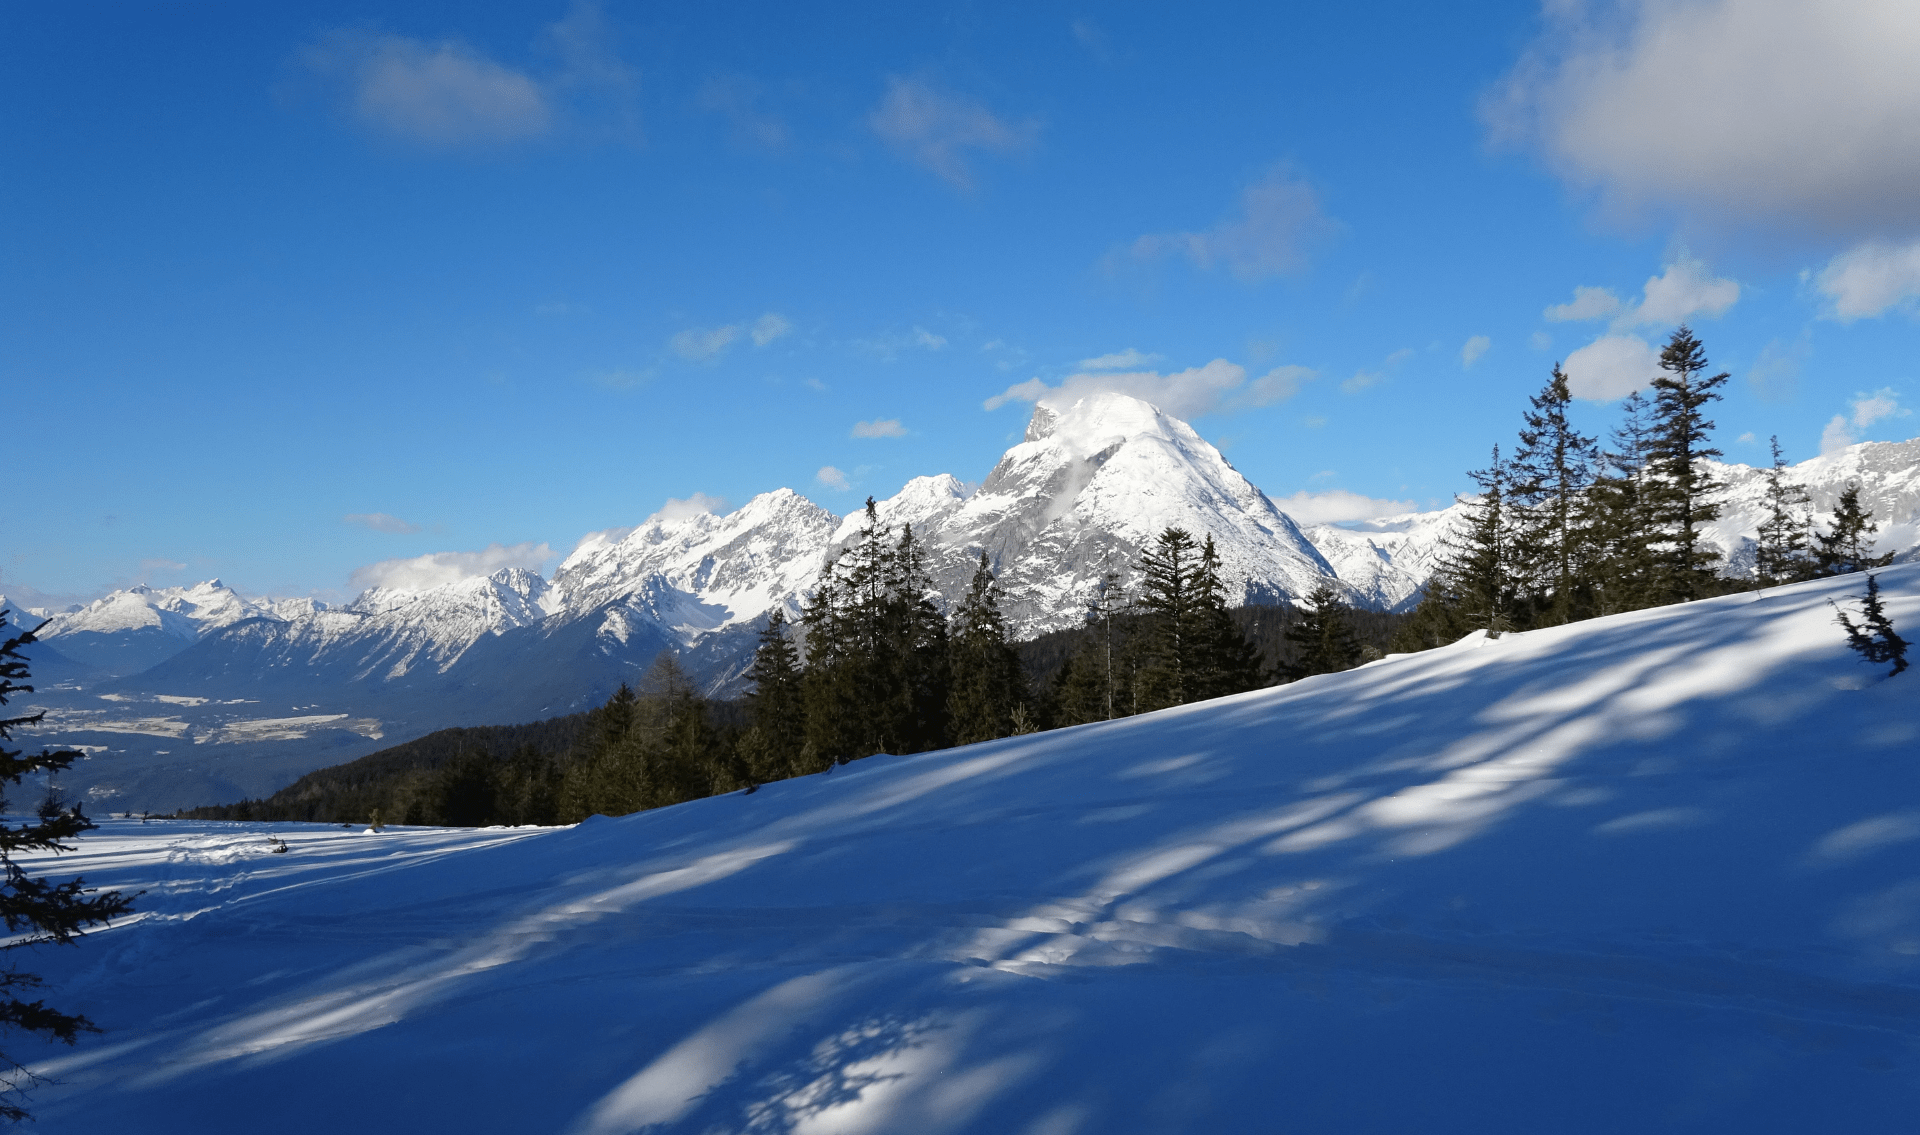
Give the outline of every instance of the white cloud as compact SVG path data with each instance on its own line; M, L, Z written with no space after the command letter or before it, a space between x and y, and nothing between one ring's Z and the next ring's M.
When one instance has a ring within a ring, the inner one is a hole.
M417 533L422 530L420 526L389 514L380 513L370 514L347 514L342 518L345 523L362 526L375 531L397 534L408 534Z
M1215 411L1229 412L1272 404L1290 398L1315 372L1299 366L1278 366L1249 384L1245 368L1221 358L1198 367L1168 374L1151 371L1109 372L1083 372L1068 376L1052 387L1037 377L1012 386L983 403L988 411L1014 401L1035 402L1060 410L1089 395L1104 392L1122 393L1148 401L1170 415L1186 420Z
M1880 316L1894 306L1920 299L1920 241L1902 245L1870 240L1835 256L1819 273L1815 280L1817 288L1832 300L1831 318L1844 322Z
M1376 385L1401 365L1415 356L1416 352L1410 348L1401 348L1388 355L1379 369L1371 370L1359 370L1351 377L1342 382L1341 389L1344 393L1353 394Z
M1607 335L1571 353L1562 366L1574 397L1597 401L1609 401L1623 397L1644 385L1659 374L1658 352L1643 339L1632 335Z
M478 552L440 552L415 557L382 561L356 569L350 576L350 585L360 589L376 587L402 591L421 591L465 579L490 575L503 569L519 567L537 571L555 555L546 543L526 542L509 546L495 543Z
M671 522L686 519L696 515L722 513L728 506L728 501L724 498L696 492L683 499L669 498L658 511L648 517L646 523Z
M1845 415L1836 415L1827 424L1823 430L1820 443L1822 456L1855 444L1855 439L1849 431Z
M750 334L755 347L763 347L791 333L795 327L785 316L770 312L763 315L753 324Z
M851 345L855 350L885 362L895 361L903 350L916 349L935 351L944 349L950 344L945 337L929 331L916 325L910 332L904 333L889 331L867 338L851 340Z
M1536 331L1530 337L1529 342L1531 347L1537 351L1545 351L1551 348L1553 341L1552 336L1544 332Z
M997 116L975 101L940 91L923 80L891 77L881 103L868 117L869 125L880 137L910 159L922 165L958 189L971 189L974 180L966 159L968 151L1004 153L1020 151L1033 145L1040 131L1037 122L1011 123Z
M531 76L497 63L457 40L432 43L395 35L375 36L338 32L307 52L309 67L344 78L353 110L366 123L393 135L436 145L460 145L524 141L548 133L555 114L545 88Z
M1715 319L1737 303L1740 293L1740 284L1729 278L1714 278L1702 261L1691 259L1681 259L1669 264L1662 275L1649 278L1643 288L1643 300L1633 312L1625 313L1616 320L1615 327L1650 324L1678 324L1698 315Z
M396 137L437 146L466 146L522 142L552 134L563 122L608 125L616 135L637 135L636 78L612 50L612 34L595 3L579 0L565 18L546 28L537 39L547 64L539 73L502 64L470 45L454 39L435 41L352 31L333 32L307 48L301 58L309 70L336 82L352 112L368 125Z
M1308 183L1279 167L1241 193L1241 214L1205 231L1156 233L1139 236L1125 251L1135 261L1154 261L1168 255L1183 256L1203 271L1222 264L1238 279L1249 282L1305 270L1308 248L1337 230L1337 224L1323 214L1316 194ZM1106 262L1110 269L1118 265L1117 254L1110 254Z
M1460 355L1463 368L1469 368L1491 348L1491 341L1489 337L1482 335L1476 335L1469 338L1462 347Z
M1545 308L1544 317L1551 321L1584 321L1611 317L1614 331L1624 331L1646 324L1678 324L1698 315L1717 318L1738 301L1741 286L1733 279L1713 277L1702 261L1683 257L1668 264L1661 275L1648 278L1642 289L1642 300L1629 308L1611 290L1599 287L1576 287L1573 302Z
M1850 404L1850 413L1836 416L1829 421L1823 431L1820 450L1826 454L1853 444L1858 440L1857 431L1865 430L1876 422L1889 418L1910 416L1913 411L1899 407L1897 394L1890 388L1882 388L1874 392L1857 394Z
M741 335L740 325L731 324L712 328L691 328L677 333L670 341L671 348L678 354L689 361L704 362L716 359Z
M1674 206L1696 221L1761 223L1822 234L1861 237L1920 227L1920 117L1912 112L1920 100L1920 24L1911 5L1874 0L1641 0L1623 3L1548 3L1545 31L1483 103L1483 115L1495 140L1534 147L1567 181L1598 188L1609 207Z
M882 419L871 421L859 421L852 427L851 436L857 438L888 438L905 436L907 432L898 419Z
M1542 313L1548 321L1582 321L1610 317L1620 311L1623 305L1620 300L1611 290L1600 287L1576 286L1575 297L1570 303L1550 306Z
M1297 365L1284 365L1274 368L1254 381L1234 401L1234 408L1266 406L1292 398L1304 383L1315 377L1315 372L1310 368Z
M851 487L849 479L845 473L832 465L827 465L818 470L816 477L817 482L826 487L840 491L846 491Z
M1121 351L1098 356L1080 361L1077 366L1084 371L1120 370L1144 367L1161 360L1162 356L1156 354L1144 353L1135 348L1130 347Z
M1328 524L1390 516L1415 511L1418 507L1417 502L1370 498L1347 490L1336 489L1317 493L1302 491L1276 501L1281 510L1303 525Z

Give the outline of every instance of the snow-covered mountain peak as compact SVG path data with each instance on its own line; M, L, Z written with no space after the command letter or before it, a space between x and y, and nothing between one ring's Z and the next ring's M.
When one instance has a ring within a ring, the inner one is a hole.
M636 529L617 542L581 546L556 571L551 584L568 611L578 614L618 601L631 600L672 627L686 627L688 633L755 617L812 583L839 517L787 488L758 495L725 517L704 513L672 520L657 520Z
M962 505L969 496L968 487L951 473L912 478L895 496L874 503L880 523L891 528L911 525L917 535L924 535ZM850 541L866 526L866 515L863 507L849 514L842 520L833 537L836 548Z

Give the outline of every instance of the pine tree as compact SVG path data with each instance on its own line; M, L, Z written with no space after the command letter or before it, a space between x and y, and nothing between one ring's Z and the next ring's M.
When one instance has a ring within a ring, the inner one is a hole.
M7 951L47 944L72 945L90 928L132 911L132 897L86 888L81 878L59 883L28 875L15 860L21 853L73 851L71 839L95 827L76 804L38 821L16 826L0 823L0 914L10 937L0 949ZM0 1031L11 1028L73 1045L80 1033L100 1031L85 1016L58 1011L40 999L25 1001L21 995L44 986L39 977L9 964L0 970ZM14 730L39 723L43 713L0 719L0 783L18 786L27 775L53 773L70 767L83 754L70 750L45 750L33 755L5 747ZM32 692L28 662L20 650L37 640L29 630L0 640L0 707L8 704L11 695ZM22 1101L24 1092L38 1082L32 1071L0 1053L0 1119L18 1123L31 1118ZM0 626L7 625L6 610L0 610Z
M1885 566L1892 562L1893 553L1873 556L1874 534L1879 530L1870 510L1862 508L1859 501L1860 486L1856 481L1843 490L1836 505L1833 523L1826 534L1816 534L1812 574L1816 577L1826 577L1863 571Z
M915 538L910 524L905 526L888 559L883 614L886 634L875 668L883 684L896 692L883 734L882 747L886 752L907 753L942 748L949 744L948 701L951 682L947 621L938 606L924 547Z
M1209 533L1202 548L1195 586L1195 636L1192 684L1195 701L1256 689L1262 684L1262 666L1258 649L1244 634L1229 612L1219 571L1220 560L1213 538Z
M1809 499L1805 488L1787 478L1787 467L1777 435L1770 439L1772 463L1766 474L1767 482L1766 498L1767 516L1758 527L1755 560L1756 582L1763 587L1809 578L1812 568L1808 555Z
M1719 515L1712 498L1720 488L1705 465L1707 459L1722 455L1706 443L1714 423L1703 416L1705 405L1722 397L1718 392L1730 375L1725 371L1703 378L1708 362L1701 344L1684 324L1676 330L1660 354L1659 367L1666 373L1654 379L1653 419L1647 451L1649 477L1646 482L1649 510L1657 535L1658 594L1661 602L1685 602L1714 592L1716 552L1701 546L1701 528Z
M1308 608L1286 629L1285 638L1296 647L1296 659L1284 672L1290 681L1315 675L1344 671L1358 665L1362 658L1362 649L1353 632L1349 608L1330 583L1317 584L1307 597Z
M1506 496L1513 513L1515 574L1526 581L1532 596L1532 623L1555 626L1583 616L1591 605L1585 578L1586 543L1580 519L1584 499L1592 484L1599 451L1595 440L1577 431L1566 414L1573 398L1566 377L1556 363L1547 386L1531 400L1520 435L1520 446L1510 464L1511 485Z
M1126 715L1125 700L1120 697L1119 664L1125 648L1116 625L1116 618L1126 613L1127 603L1119 572L1110 567L1110 549L1103 570L1090 595L1085 612L1086 625L1095 632L1082 668L1090 675L1097 673L1097 709L1079 720L1107 720Z
M799 774L794 764L804 742L805 721L801 687L802 677L798 651L787 632L788 622L784 607L776 606L761 633L754 660L746 676L753 685L748 701L751 740L744 743L747 772L752 783L760 783Z
M1893 667L1888 676L1895 676L1909 667L1904 655L1908 644L1895 631L1881 601L1876 576L1870 573L1867 577L1867 591L1862 603L1862 621L1857 626L1839 606L1829 601L1835 610L1838 621L1845 630L1850 647L1872 664L1892 663Z
M1461 501L1466 507L1464 523L1458 525L1445 544L1421 607L1436 606L1424 619L1432 627L1483 629L1496 633L1514 629L1514 610L1517 600L1512 560L1513 535L1506 501L1509 472L1496 445L1489 467L1468 473L1480 491L1475 498Z
M1200 568L1198 551L1192 535L1183 530L1169 527L1145 550L1135 566L1141 590L1138 606L1146 618L1146 662L1140 677L1141 709L1148 710L1183 704L1195 699L1194 674L1199 633L1198 589Z
M1585 497L1581 521L1581 538L1591 557L1586 572L1593 593L1596 615L1609 615L1654 604L1656 568L1652 544L1654 529L1647 486L1652 427L1649 420L1651 407L1637 390L1624 400L1622 422L1612 431L1609 448L1602 455L1603 468Z
M1010 644L999 604L1000 592L985 552L981 552L968 592L954 611L949 639L951 686L948 705L954 743L961 745L1013 735L1016 711L1027 702L1024 676L1017 653Z

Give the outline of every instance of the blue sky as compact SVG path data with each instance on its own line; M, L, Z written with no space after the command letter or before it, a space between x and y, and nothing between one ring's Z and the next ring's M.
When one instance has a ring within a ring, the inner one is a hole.
M1915 436L1915 300L1920 288L1920 11L1896 4L1753 1L1206 6L640 5L606 4L12 4L0 16L0 373L15 459L0 537L0 592L84 598L115 586L221 577L248 593L350 595L374 564L439 552L475 565L551 563L587 531L636 523L675 501L731 503L785 484L842 513L928 472L978 480L1023 429L1032 399L1104 386L1146 393L1191 421L1268 494L1312 520L1444 503L1513 427L1555 360L1566 360L1597 431L1678 320L1689 319L1730 382L1716 436L1730 459L1758 462L1776 432L1795 460L1847 441Z

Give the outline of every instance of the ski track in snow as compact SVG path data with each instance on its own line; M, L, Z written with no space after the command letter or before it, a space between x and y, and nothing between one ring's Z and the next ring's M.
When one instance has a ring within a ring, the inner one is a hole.
M871 758L820 776L572 829L400 830L114 821L42 870L144 893L135 919L29 961L53 982L53 1004L86 1012L108 1031L76 1048L11 1048L57 1081L31 1098L45 1131L360 1130L706 1132L1869 1131L1907 1129L1920 1102L1920 670L1887 681L1847 650L1826 601L1861 591L1853 576L1486 640L1158 714L917 756ZM1920 628L1920 564L1880 575L1895 623Z

